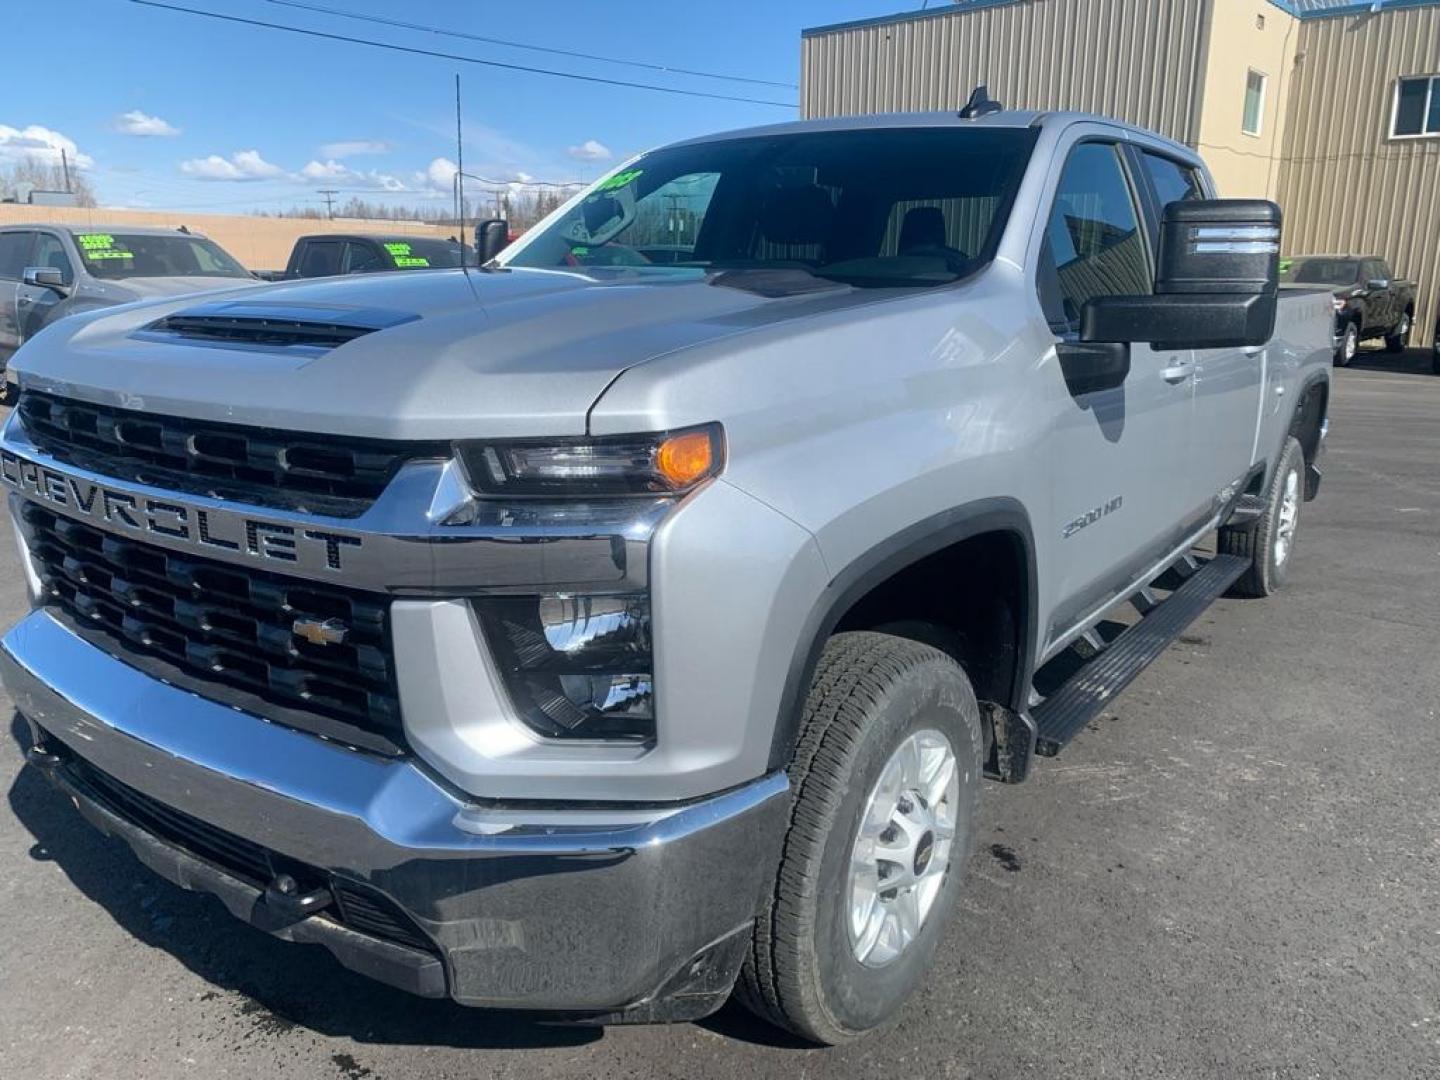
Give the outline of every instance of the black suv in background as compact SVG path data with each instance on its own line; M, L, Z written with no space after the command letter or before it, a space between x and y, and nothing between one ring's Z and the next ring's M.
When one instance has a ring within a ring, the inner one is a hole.
M448 269L461 267L462 246L457 240L402 235L326 233L299 237L296 242L283 275L269 275L276 278L290 279L324 277L363 273L418 269ZM465 262L475 265L474 249L464 245Z
M1383 338L1388 351L1398 353L1406 347L1414 321L1416 286L1415 281L1394 278L1387 260L1376 256L1340 255L1296 255L1281 259L1281 285L1306 288L1327 287L1334 293L1335 325L1334 337L1336 366L1345 366L1353 359L1360 343L1366 339Z

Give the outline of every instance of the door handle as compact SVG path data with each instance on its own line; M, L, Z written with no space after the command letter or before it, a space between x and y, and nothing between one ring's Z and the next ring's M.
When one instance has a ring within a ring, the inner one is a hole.
M1247 346L1242 348L1243 354L1248 357L1256 356L1264 352L1267 346L1263 345Z
M34 298L29 296L25 296L18 299L18 306L27 306L34 302Z
M1161 376L1167 383L1176 384L1183 382L1191 376L1193 370L1191 362L1184 361L1162 369Z

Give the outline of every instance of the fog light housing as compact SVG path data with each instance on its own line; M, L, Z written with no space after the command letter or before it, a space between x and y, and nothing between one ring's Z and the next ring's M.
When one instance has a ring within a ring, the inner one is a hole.
M653 672L648 595L641 593L600 595L554 594L479 598L473 603L519 716L536 732L549 738L649 741L655 737Z

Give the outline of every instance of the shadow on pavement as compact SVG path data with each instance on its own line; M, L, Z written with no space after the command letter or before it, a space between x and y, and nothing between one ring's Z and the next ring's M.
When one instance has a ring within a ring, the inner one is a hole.
M125 930L146 945L163 950L214 987L242 996L232 1001L238 1019L252 1021L258 1034L281 1035L298 1026L329 1036L344 1036L366 1044L433 1045L461 1048L514 1049L579 1046L604 1037L600 1028L545 1026L528 1015L466 1008L447 1001L424 1000L370 981L343 968L323 948L286 943L233 919L214 898L181 890L146 870L122 843L101 836L34 768L24 767L7 793L10 810L35 839L30 858L54 862L85 896L102 907ZM17 715L10 734L22 748L28 743L26 727Z
M1435 377L1433 353L1430 348L1408 348L1403 353L1393 354L1382 348L1365 347L1361 349L1347 367L1348 370L1365 370Z

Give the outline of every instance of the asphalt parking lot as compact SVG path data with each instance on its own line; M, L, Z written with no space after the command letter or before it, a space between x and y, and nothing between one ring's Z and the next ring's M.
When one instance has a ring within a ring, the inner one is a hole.
M0 1078L298 1077L379 1080L490 1077L1069 1077L1440 1078L1440 459L1440 382L1418 349L1398 359L1370 351L1338 376L1323 496L1305 507L1290 588L1269 602L1225 600L1211 609L1077 742L1020 788L990 787L964 902L932 977L895 1026L851 1046L821 1051L791 1044L733 1007L702 1023L660 1028L564 1029L407 997L346 972L319 948L286 945L231 919L214 899L186 893L148 874L121 845L102 839L22 761L14 738L0 745L6 800L0 827ZM24 610L23 587L5 539L0 618L6 626Z

